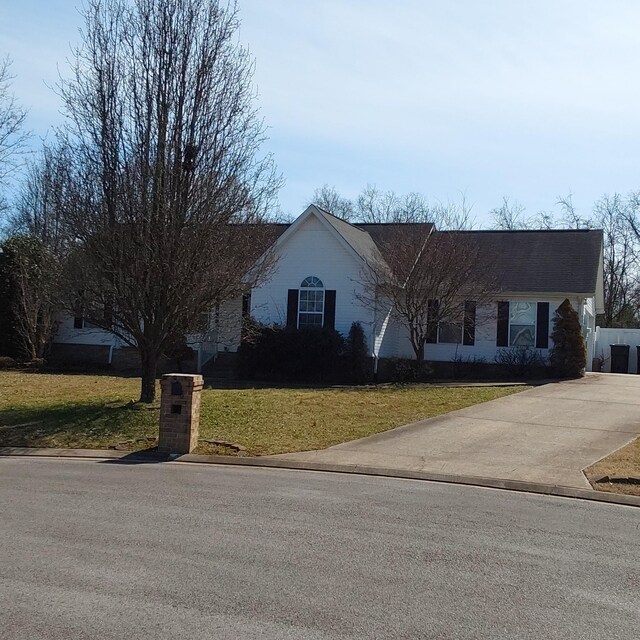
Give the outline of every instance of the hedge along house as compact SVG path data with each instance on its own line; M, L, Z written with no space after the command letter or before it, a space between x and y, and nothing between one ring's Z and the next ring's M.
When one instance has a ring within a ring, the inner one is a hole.
M272 248L278 260L268 282L248 292L243 298L226 302L207 315L203 332L187 337L195 356L190 367L207 371L223 354L234 353L239 346L242 317L248 315L261 323L294 327L329 327L346 335L353 322L360 322L366 333L370 355L376 363L383 358L415 358L407 328L382 305L378 308L364 302L363 270L375 261L384 261L385 240L392 233L416 233L415 224L350 224L311 204L291 225L275 225L275 243ZM592 357L596 314L603 310L603 271L602 232L591 230L564 230L559 231L476 231L450 232L462 238L469 237L484 255L490 257L498 276L495 295L490 302L476 305L473 300L466 301L464 316L457 322L447 322L431 327L425 351L426 361L482 360L492 363L501 349L524 347L536 349L544 356L548 354L553 313L566 297L578 312L587 344L589 365ZM122 345L106 331L81 327L81 318L62 318L55 342L69 353L80 349L86 358L94 348L92 360L115 364L121 359ZM421 225L421 232L441 233L426 223Z

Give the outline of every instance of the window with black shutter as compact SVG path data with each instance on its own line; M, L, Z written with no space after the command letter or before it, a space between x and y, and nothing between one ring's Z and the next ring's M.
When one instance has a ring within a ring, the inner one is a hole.
M336 301L336 290L325 290L325 299L324 316L323 327L326 329L335 329Z
M465 301L464 314L463 341L463 345L475 345L476 316L476 303L473 301Z
M287 308L287 327L297 327L298 315L298 289L288 289Z
M509 344L509 301L499 301L497 304L497 334L496 345L499 347L507 347Z
M549 341L549 302L537 302L537 309L536 332L536 348L543 349L547 349Z

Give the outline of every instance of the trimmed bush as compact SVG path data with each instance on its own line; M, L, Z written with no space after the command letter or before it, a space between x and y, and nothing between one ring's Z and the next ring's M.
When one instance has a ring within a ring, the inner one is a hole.
M393 382L403 383L420 382L425 382L429 380L433 377L434 370L432 365L427 362L418 362L414 359L402 358L390 358L386 360L384 370L384 379Z
M452 363L453 377L456 379L479 379L486 375L487 367L486 357L478 356L462 357L457 354Z
M553 343L550 356L551 365L556 376L566 378L583 376L586 366L586 348L578 315L567 298L566 298L553 315L553 330L551 336Z
M245 338L239 350L238 365L238 373L241 378L297 382L324 382L338 380L341 374L340 359L344 351L344 339L337 331L323 328L304 329L284 328L277 326L269 326L251 322L243 331Z
M518 378L531 378L540 377L548 373L548 362L539 350L528 347L512 347L508 348L500 349L495 356L495 362L507 372L511 376Z
M14 358L6 356L0 356L0 370L6 370L16 368L17 366L16 360Z

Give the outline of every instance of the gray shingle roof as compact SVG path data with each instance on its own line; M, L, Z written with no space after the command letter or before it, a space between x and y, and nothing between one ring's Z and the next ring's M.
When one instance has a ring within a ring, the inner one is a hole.
M447 232L462 236L471 236L482 252L494 257L496 269L502 292L542 292L592 294L596 291L603 239L602 230L543 230L539 231L487 231Z
M428 232L434 228L433 223L381 223L377 224L371 223L358 223L357 226L368 233L379 247L383 248L386 242L393 242L393 237L400 230L409 233L414 233L418 230L424 238Z
M593 295L596 291L603 239L602 230L542 230L535 231L444 231L435 233L450 233L464 238L471 237L481 251L493 257L501 291L512 293L569 293ZM414 234L419 226L421 234L434 227L431 223L350 224L316 206L319 213L365 261L372 262L380 259L389 248L394 234L401 230ZM282 234L289 225L273 225L276 237Z
M382 258L379 248L370 234L361 228L363 225L355 226L327 212L316 205L316 208L326 221L333 226L336 230L363 260L370 263L379 262Z

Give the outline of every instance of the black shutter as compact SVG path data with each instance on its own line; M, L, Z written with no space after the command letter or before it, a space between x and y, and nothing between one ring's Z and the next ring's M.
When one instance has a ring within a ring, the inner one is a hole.
M507 347L509 338L509 301L498 301L497 322L497 338L496 345L499 347Z
M426 343L431 344L436 344L438 335L438 318L439 304L438 300L428 300L427 313L427 330Z
M475 345L476 312L476 303L473 301L465 301L464 310L463 345Z
M536 339L536 348L543 349L548 348L549 336L549 302L538 302L537 305Z
M335 329L336 296L336 290L325 290L324 319L323 327L326 329Z
M297 328L298 320L298 296L299 294L298 289L288 289L287 310L287 327Z

